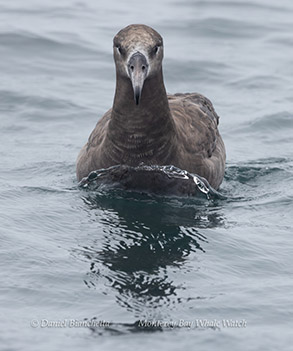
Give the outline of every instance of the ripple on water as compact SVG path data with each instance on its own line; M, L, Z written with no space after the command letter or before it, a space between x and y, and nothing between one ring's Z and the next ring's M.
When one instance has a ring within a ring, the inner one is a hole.
M11 50L19 51L28 56L35 55L37 54L37 58L42 56L47 57L52 54L55 60L60 56L64 55L68 56L72 55L73 59L82 56L86 57L90 55L96 55L97 53L96 49L91 47L86 47L84 42L80 42L77 44L70 42L65 42L60 38L58 42L58 40L34 33L22 31L20 32L6 32L0 34L0 42L3 51L3 48L8 48Z
M19 93L15 91L0 90L1 97L2 101L1 102L0 111L11 113L12 112L17 112L22 113L25 118L29 119L33 119L38 122L48 123L47 119L43 118L40 118L40 110L43 116L50 115L50 119L60 119L61 115L64 114L68 117L68 112L73 111L77 114L85 113L86 110L80 106L69 100L60 99L34 95L27 95ZM38 111L38 116L32 116L32 111ZM51 112L55 110L58 111L58 114L54 114Z
M292 160L285 158L270 158L266 159L261 159L257 161L252 161L243 165L244 164L228 165L226 170L225 179L221 189L223 193L234 194L234 196L228 197L228 200L233 201L233 199L240 199L244 201L252 200L274 198L276 194L280 192L286 196L286 192L284 192L284 182L292 180L292 173L293 167Z
M0 301L4 318L1 325L3 349L26 348L48 350L69 348L73 350L98 348L95 335L107 336L98 339L100 349L116 349L121 340L111 336L123 334L129 348L193 349L195 344L201 349L248 349L285 350L291 342L291 329L293 181L292 142L292 63L292 1L275 2L268 0L231 1L225 0L150 1L147 7L135 2L87 2L63 0L59 3L15 0L1 4L0 65L1 158L0 191L1 242L0 249L2 279ZM122 26L140 19L158 29L164 37L167 88L174 92L199 91L211 98L221 118L220 128L227 148L228 161L225 179L221 189L228 198L213 200L160 196L115 190L84 191L77 186L74 162L78 152L99 117L112 103L115 75L111 49L113 36ZM138 321L144 318L167 321L224 318L246 318L247 329L212 329L189 332L184 328L138 328ZM88 328L33 329L29 327L30 320L36 318L61 319L67 318L112 320L109 328L93 328L90 335ZM161 331L150 336L140 331Z

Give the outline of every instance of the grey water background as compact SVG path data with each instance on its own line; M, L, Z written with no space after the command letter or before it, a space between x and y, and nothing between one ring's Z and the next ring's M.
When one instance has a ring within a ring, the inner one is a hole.
M292 137L293 131L293 2L266 0L235 1L227 0L97 1L49 0L1 1L0 6L0 239L0 324L1 350L108 349L178 349L289 350L292 345L293 285L292 277L293 175ZM163 35L165 46L164 75L168 93L198 91L211 99L220 118L220 130L227 148L227 170L221 191L231 199L213 201L175 198L159 198L139 194L102 192L94 194L78 188L75 176L75 158L97 121L112 104L115 84L114 64L112 58L112 39L116 32L130 23L145 23L157 29ZM246 327L237 328L179 327L151 331L137 326L134 322L145 319L169 322L220 321L227 319L246 321ZM82 321L86 318L112 322L110 328L69 328L69 319ZM66 322L66 327L42 328L32 324L44 320Z

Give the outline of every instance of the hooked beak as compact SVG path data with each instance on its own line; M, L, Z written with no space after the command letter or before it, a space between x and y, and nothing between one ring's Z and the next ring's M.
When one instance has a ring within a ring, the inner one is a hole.
M134 95L134 99L137 106L139 104L145 79L147 75L148 67L147 59L146 58L142 53L138 52L135 52L130 58L128 64L128 72L132 83Z

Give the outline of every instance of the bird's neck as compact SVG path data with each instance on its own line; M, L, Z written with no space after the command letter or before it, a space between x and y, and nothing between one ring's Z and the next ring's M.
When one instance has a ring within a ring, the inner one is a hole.
M132 85L130 79L117 75L116 80L116 89L111 119L113 123L121 123L122 129L131 130L144 130L151 132L152 127L161 128L166 123L171 126L172 119L169 107L168 100L163 80L162 70L161 72L153 77L146 79L143 87L140 101L138 105L135 103Z
M111 158L115 161L122 158L121 162L132 164L137 164L139 160L143 162L151 164L155 163L160 164L164 164L168 163L168 159L174 151L172 146L175 136L175 127L173 118L170 111L167 95L164 85L162 71L160 74L146 80L144 84L140 101L138 105L135 104L133 89L130 80L117 75L116 89L111 118L109 125L107 138L112 145L112 154Z

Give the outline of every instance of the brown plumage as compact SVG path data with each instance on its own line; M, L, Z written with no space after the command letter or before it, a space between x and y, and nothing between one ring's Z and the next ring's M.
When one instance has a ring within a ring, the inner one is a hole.
M225 147L218 130L219 118L209 100L200 94L195 93L167 95L165 90L162 71L163 43L161 36L153 29L144 25L130 25L119 32L114 39L114 56L116 67L116 89L113 107L99 121L90 136L87 143L82 149L77 160L77 178L80 180L94 170L105 168L118 164L136 166L143 162L149 165L173 165L199 175L207 179L211 186L217 189L222 181L225 169Z

